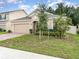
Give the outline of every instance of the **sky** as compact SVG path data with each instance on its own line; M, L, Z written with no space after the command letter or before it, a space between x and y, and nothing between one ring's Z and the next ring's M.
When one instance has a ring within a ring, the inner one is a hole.
M55 4L59 3L64 2L64 4L70 6L74 6L76 9L79 5L79 0L0 0L0 12L12 11L15 10L24 9L28 14L35 10L37 8L39 3L45 3L49 6L50 6L54 9L58 8L57 7L57 5Z

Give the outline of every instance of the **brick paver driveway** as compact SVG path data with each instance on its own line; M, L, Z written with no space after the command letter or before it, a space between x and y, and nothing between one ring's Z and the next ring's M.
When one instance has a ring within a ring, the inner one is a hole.
M2 47L0 47L0 59L62 59L60 58L54 57L43 55L38 54L29 52L17 50L8 48Z
M17 37L23 35L23 34L14 33L10 33L8 34L4 34L0 35L0 41L3 40L7 40L8 39Z

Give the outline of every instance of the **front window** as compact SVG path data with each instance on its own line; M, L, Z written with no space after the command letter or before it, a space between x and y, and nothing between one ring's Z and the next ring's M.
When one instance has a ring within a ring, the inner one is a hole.
M2 18L0 14L0 16L0 21Z
M0 20L5 20L6 18L6 14L0 14Z

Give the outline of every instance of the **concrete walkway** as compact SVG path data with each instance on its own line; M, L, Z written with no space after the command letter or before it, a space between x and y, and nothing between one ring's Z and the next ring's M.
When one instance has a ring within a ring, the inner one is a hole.
M60 59L62 58L58 58L49 56L37 54L29 52L22 51L13 49L2 47L0 47L0 59Z
M4 34L0 35L0 41L3 40L4 40L17 37L23 35L23 34L11 33L7 34Z

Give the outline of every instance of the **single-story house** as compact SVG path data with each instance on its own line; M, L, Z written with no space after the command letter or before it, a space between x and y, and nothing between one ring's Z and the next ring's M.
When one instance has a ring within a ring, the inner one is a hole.
M30 29L36 30L34 29L36 29L36 25L39 20L37 15L39 11L38 10L37 8L36 10L29 14L29 15L23 10L17 10L6 12L4 12L0 13L0 28L7 30L6 31L10 30L14 33L23 33L30 34ZM48 27L49 29L53 29L54 24L54 20L58 17L60 16L52 14L51 13L47 13L48 15ZM72 27L69 32L75 34L76 32L76 27L72 26Z

